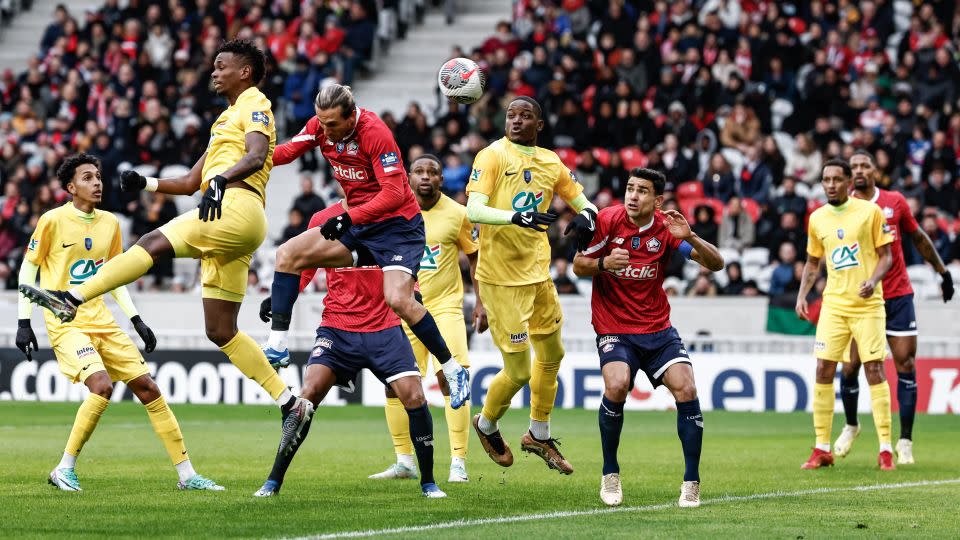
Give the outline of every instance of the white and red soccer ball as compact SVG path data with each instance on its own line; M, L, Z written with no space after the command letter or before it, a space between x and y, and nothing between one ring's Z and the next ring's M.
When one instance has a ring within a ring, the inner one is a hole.
M483 94L486 81L486 77L481 68L473 61L467 58L454 58L444 63L441 67L438 74L438 85L443 95L462 104L471 104L479 100Z

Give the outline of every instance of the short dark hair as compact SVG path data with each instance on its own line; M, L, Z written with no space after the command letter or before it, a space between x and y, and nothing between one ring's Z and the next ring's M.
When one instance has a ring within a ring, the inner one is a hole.
M843 170L843 175L848 178L852 176L852 170L848 162L842 159L836 158L832 158L823 163L821 170L821 178L826 167L831 166L839 167Z
M255 45L253 41L242 39L236 39L223 42L216 52L215 56L224 53L231 53L243 59L252 69L252 82L258 85L265 75L265 65L266 61L264 52Z
M528 103L532 105L538 119L542 119L542 109L539 103L534 99L530 97L526 96L516 96L511 102L521 101Z
M422 159L426 159L430 160L434 162L439 166L442 172L443 167L443 163L441 161L436 155L429 153L424 153L417 157L411 161L411 168L414 163Z
M101 161L94 156L82 152L77 154L69 156L64 160L57 170L57 176L63 186L73 181L77 168L82 165L87 164L94 165L99 171L101 167Z
M877 166L876 159L872 153L864 149L857 149L852 153L851 157L859 155L867 157L873 167L876 168Z
M666 178L664 174L658 171L647 168L638 167L631 169L629 175L630 177L648 180L652 182L654 189L655 195L662 195L664 192L666 184Z

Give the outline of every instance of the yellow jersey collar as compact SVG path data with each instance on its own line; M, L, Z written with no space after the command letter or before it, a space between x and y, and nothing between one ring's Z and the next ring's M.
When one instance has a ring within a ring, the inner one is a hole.
M238 103L247 98L253 97L257 93L259 93L259 89L255 86L251 86L251 87L243 91L237 98L234 104Z
M71 201L70 205L74 214L80 219L86 223L92 223L92 222L96 216L96 210L88 214L77 208Z
M529 155L534 155L536 151L536 147L526 146L515 143L511 141L507 138L505 138L510 145L519 152Z
M851 198L849 196L847 200L842 204L838 206L829 205L831 209L834 213L840 213L847 209L849 207Z

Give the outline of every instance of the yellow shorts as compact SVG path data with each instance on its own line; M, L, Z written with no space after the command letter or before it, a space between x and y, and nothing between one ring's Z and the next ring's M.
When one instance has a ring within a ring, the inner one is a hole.
M163 226L159 230L171 243L177 257L187 257L201 260L202 297L238 302L242 301L247 288L248 272L252 255L264 240L267 232L267 223L262 202L256 193L242 188L232 188L225 191L222 207L222 218L214 221L203 222L199 218L198 210L194 209L180 215Z
M880 308L875 315L865 315L849 316L840 314L826 306L822 310L817 326L815 348L815 355L818 359L834 361L849 361L849 350L851 339L856 340L861 362L884 361L886 354L886 324L884 311Z
M448 348L456 361L466 369L469 365L466 326L462 311L458 312L451 312L431 313ZM425 345L414 335L407 325L403 322L403 328L412 346L421 377L425 377L429 374L437 372L441 370L439 362L431 356ZM432 357L433 372L428 372L429 362Z
M61 371L72 383L83 382L91 373L106 370L112 381L121 381L126 383L150 372L138 349L127 334L119 330L100 333L86 333L78 329L67 329L51 343Z
M486 309L493 341L500 350L506 352L520 352L530 349L529 334L541 335L554 333L561 327L563 319L557 291L551 279L539 283L517 286L505 286L482 283L479 290L481 299Z

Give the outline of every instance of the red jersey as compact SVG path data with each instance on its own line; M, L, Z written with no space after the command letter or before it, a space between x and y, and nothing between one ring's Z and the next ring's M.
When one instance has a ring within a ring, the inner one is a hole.
M386 304L383 291L383 273L378 267L363 267L359 268L325 268L328 291L323 301L324 306L320 326L355 332L374 332L401 325L399 317ZM314 214L310 219L309 228L319 227L327 220L344 213L343 207L338 203ZM312 280L317 269L304 270L301 276L300 288L301 292Z
M893 262L891 267L882 282L884 300L914 293L906 270L901 239L901 233L911 234L920 227L902 194L898 192L885 190L876 187L874 197L870 200L880 207L895 241L890 244Z
M670 327L670 307L663 286L666 270L673 252L678 249L682 242L671 234L666 227L663 214L657 211L649 225L639 228L629 220L624 205L617 205L602 209L597 217L597 224L592 245L584 252L585 256L596 259L608 255L615 248L626 249L630 255L630 263L627 268L617 271L607 270L593 277L592 322L597 334L650 334Z
M350 209L347 213L354 224L373 223L400 216L408 220L419 214L420 210L408 181L400 151L391 131L375 113L358 107L355 131L340 142L335 143L325 137L322 126L316 116L310 119L298 135L275 148L273 159L274 166L290 163L311 149L319 147L324 157L330 164L334 176L343 189Z

